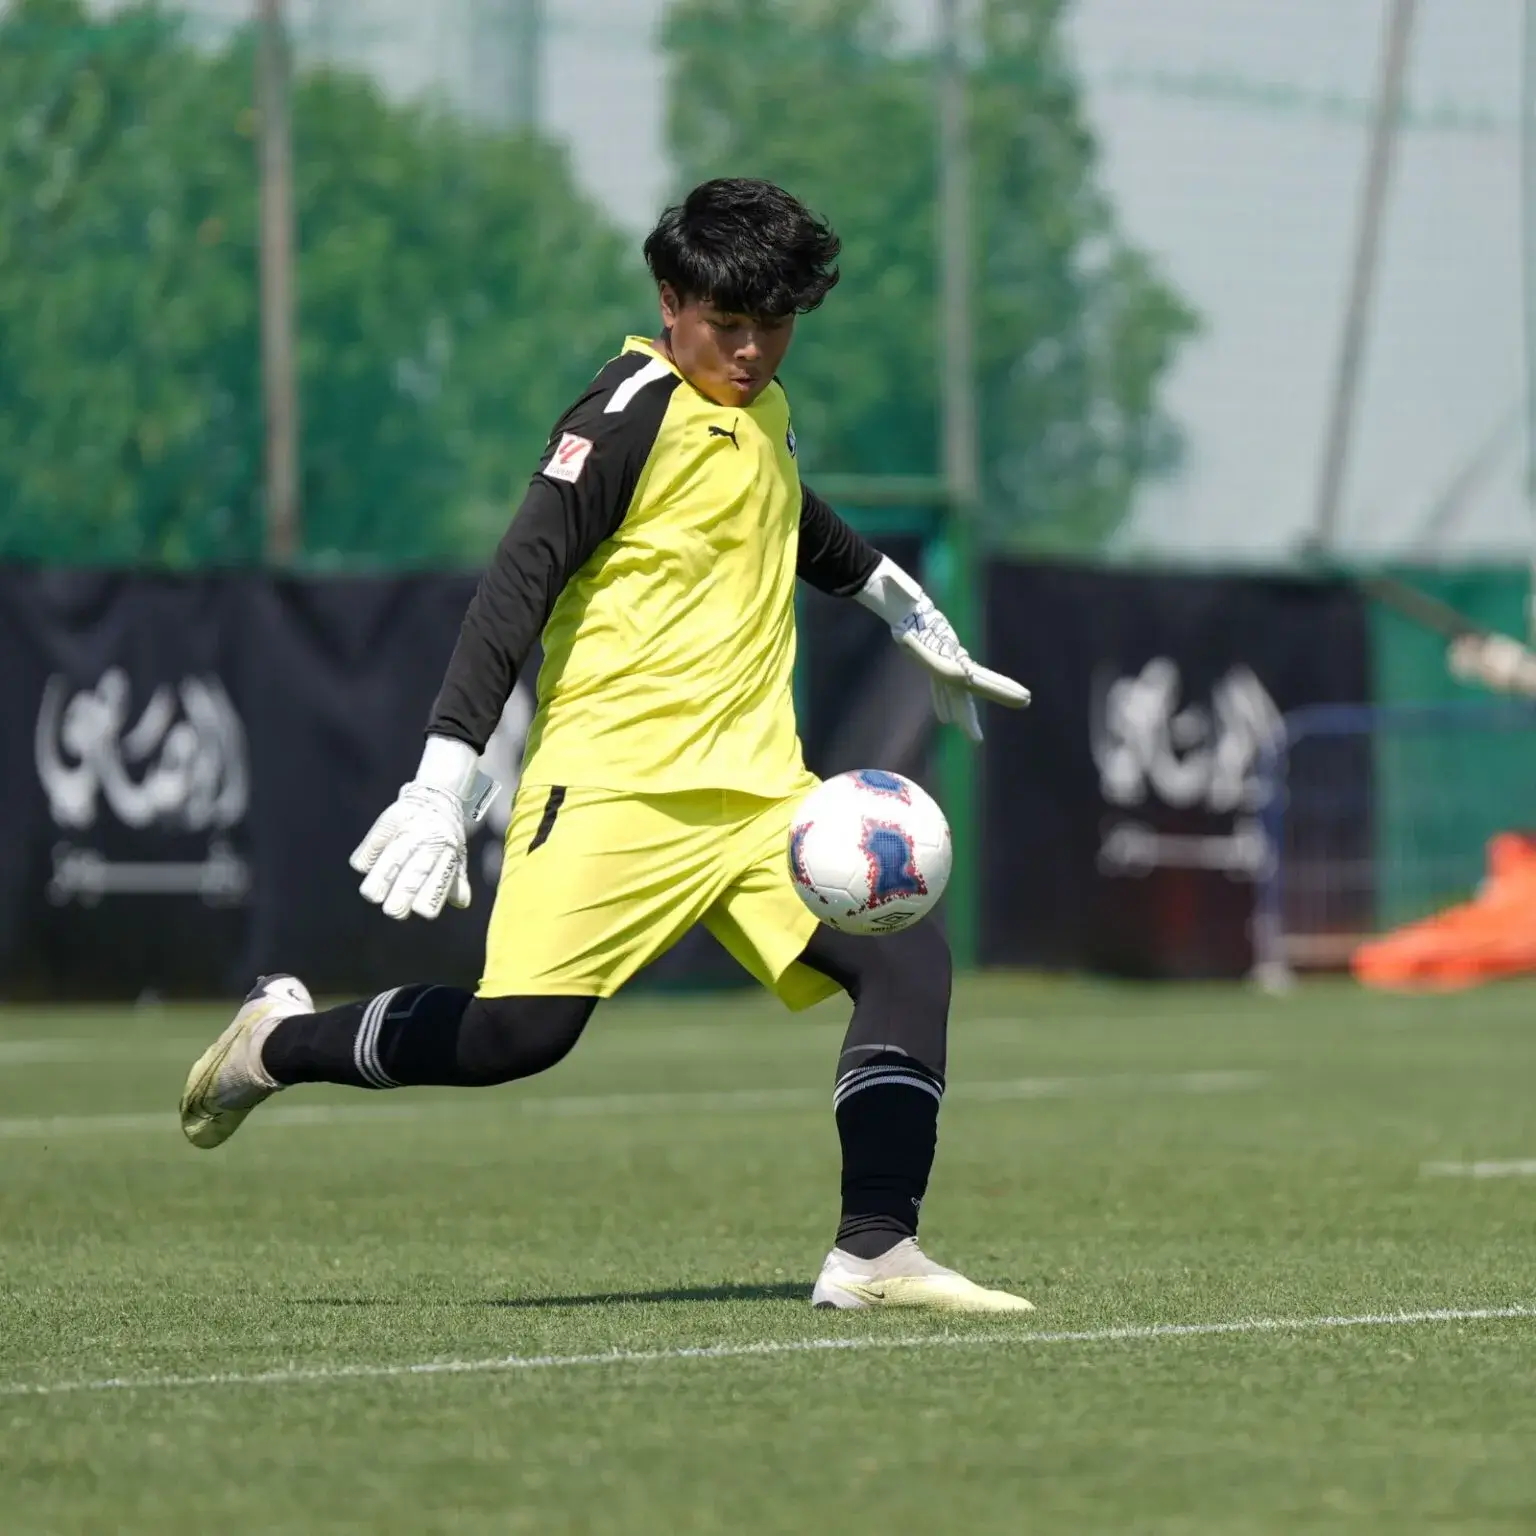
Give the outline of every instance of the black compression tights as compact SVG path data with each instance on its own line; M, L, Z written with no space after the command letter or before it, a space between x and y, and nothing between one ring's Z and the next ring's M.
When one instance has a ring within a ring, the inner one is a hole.
M838 1245L869 1258L914 1232L934 1155L938 1109L944 1086L951 964L947 943L937 928L928 922L900 934L861 939L819 928L802 955L802 962L832 979L850 995L855 1006L837 1066L834 1105L843 1155L843 1213ZM546 996L484 998L447 986L412 984L363 1000L281 1022L266 1041L262 1060L279 1083L329 1082L382 1089L410 1085L489 1086L531 1076L554 1066L573 1049L597 1003L594 998Z
M475 1087L495 1085L534 1075L558 1063L575 1045L597 1004L595 998L554 996L479 998L462 989L432 984L409 984L368 999L284 1021L267 1041L263 1061L281 1083L330 1082L366 1087L437 1085ZM801 956L803 962L838 983L856 1004L839 1060L838 1079L870 1059L892 1054L907 1058L941 1082L944 1076L951 969L948 947L936 927L926 923L901 934L861 939L819 928Z

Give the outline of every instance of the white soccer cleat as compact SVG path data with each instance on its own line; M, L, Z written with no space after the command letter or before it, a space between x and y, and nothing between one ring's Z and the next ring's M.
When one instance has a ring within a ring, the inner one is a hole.
M915 1238L906 1238L878 1258L865 1261L835 1247L827 1257L812 1293L812 1304L819 1308L856 1309L875 1307L902 1307L966 1313L1033 1312L1033 1303L1012 1293L980 1287L956 1272L932 1262L921 1251Z
M312 998L303 983L291 975L277 974L260 978L229 1026L192 1067L181 1097L180 1115L183 1132L192 1145L208 1150L225 1142L238 1128L250 1111L281 1088L262 1066L261 1049L272 1030L282 1019L315 1011Z

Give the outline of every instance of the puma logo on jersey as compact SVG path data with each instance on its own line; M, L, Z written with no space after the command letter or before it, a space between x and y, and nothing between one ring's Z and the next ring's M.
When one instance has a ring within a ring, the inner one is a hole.
M739 445L736 434L737 429L734 427L728 430L716 425L709 425L708 432L710 437L718 437L730 440L733 446L739 450Z

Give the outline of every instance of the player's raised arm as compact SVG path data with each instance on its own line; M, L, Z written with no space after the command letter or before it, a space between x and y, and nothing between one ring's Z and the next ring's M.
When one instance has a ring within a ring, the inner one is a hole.
M415 777L381 816L352 856L352 867L365 876L360 893L394 918L438 916L446 902L468 906L467 823L482 814L495 788L478 770L478 763L522 668L565 585L622 523L677 378L670 368L630 352L610 363L555 427L523 500L476 589L429 720L424 750Z
M799 577L828 594L851 597L886 621L898 643L908 650L930 674L935 711L940 721L957 725L975 743L983 738L975 696L1012 708L1023 708L1031 702L1028 688L974 662L959 641L952 626L913 577L870 545L809 488L804 486L798 562Z

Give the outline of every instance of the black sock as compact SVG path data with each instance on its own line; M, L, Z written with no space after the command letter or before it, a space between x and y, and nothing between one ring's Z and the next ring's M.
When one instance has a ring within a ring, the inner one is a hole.
M916 1235L920 1210L936 1152L938 1110L944 1087L942 1078L899 1050L883 1050L874 1054L849 1052L843 1060L834 1096L835 1115L843 1154L842 1213L835 1246L862 1259L875 1259L905 1238ZM849 1067L850 1056L859 1062Z
M282 1086L321 1081L377 1089L425 1085L473 1087L506 1083L547 1070L573 1049L597 1003L592 997L548 996L481 998L452 986L413 984L314 1014L296 1015L277 1024L263 1046L263 1065Z
M459 1027L474 995L464 990L431 984L410 984L310 1015L298 1015L278 1023L263 1046L263 1066L282 1085L321 1082L380 1089L410 1085L456 1083L461 1080L455 1068Z

